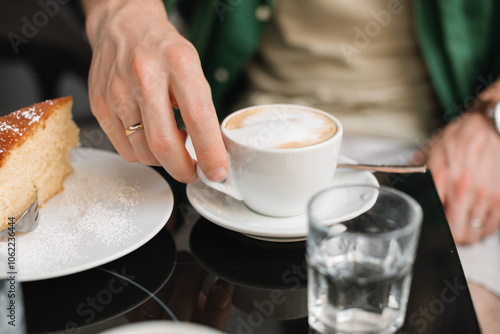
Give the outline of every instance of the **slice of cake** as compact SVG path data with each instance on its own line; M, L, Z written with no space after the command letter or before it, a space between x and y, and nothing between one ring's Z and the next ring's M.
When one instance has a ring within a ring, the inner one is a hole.
M73 171L70 161L70 154L72 149L79 144L79 130L72 118L71 110L73 101L71 97L65 97L35 104L29 107L23 108L0 118L0 231L8 227L8 218L12 216L18 218L31 204L35 197L35 187L38 194L38 200L40 206L62 189L64 178Z

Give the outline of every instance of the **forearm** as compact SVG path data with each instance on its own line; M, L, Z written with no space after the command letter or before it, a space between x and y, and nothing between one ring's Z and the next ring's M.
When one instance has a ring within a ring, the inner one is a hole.
M86 20L86 31L91 44L96 31L98 30L99 24L105 16L106 17L120 2L120 0L109 0L105 1L97 0L81 0L82 6L85 14Z
M162 20L167 20L166 10L162 1L160 0L81 0L82 5L86 18L86 30L89 41L92 45L96 38L96 36L110 20L113 20L113 25L118 26L129 24L133 24L134 20L126 21L130 18L137 18L142 16L146 19L152 19L159 18ZM124 22L115 22L121 17ZM119 13L131 15L115 15Z

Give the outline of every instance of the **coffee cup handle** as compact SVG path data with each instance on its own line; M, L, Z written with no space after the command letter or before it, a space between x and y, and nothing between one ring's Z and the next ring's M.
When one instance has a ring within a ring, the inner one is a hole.
M235 183L231 176L232 173L229 173L227 177L223 181L217 182L210 181L203 173L198 164L196 167L197 173L203 183L212 188L216 190L226 194L236 199L237 200L242 201L243 199L241 194L237 188Z

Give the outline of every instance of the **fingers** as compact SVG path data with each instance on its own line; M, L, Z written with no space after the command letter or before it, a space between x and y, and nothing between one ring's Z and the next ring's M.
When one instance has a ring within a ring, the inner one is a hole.
M108 55L117 53L116 46L108 44L104 44L94 52L89 75L89 96L92 110L101 127L105 132L115 148L124 159L131 162L139 161L144 164L149 165L158 165L159 163L145 145L144 134L139 131L127 137L125 133L125 129L141 121L141 114L131 90L129 80L123 72L118 69L119 66L112 61L116 61Z
M447 187L448 199L445 209L450 225L456 243L472 243L478 241L482 236L480 232L477 228L473 228L470 223L472 219L479 219L483 222L486 208L486 203L480 201L485 200L480 188L481 184L474 170L476 164L466 160L462 162L460 168L456 168L449 173L452 175Z
M201 66L198 66L198 59L194 60L190 59L190 65L194 61L195 66L193 68L179 65L180 73L173 82L172 89L173 94L176 98L183 120L192 139L200 167L205 175L212 181L221 181L227 176L228 168L227 156L220 129L219 123L211 98L210 88L201 71Z
M133 148L131 144L127 138L124 131L123 125L120 119L114 114L112 114L107 106L97 107L98 103L97 103L91 98L90 102L93 112L101 127L108 137L116 150L125 160L130 162L134 162L138 161ZM105 112L108 112L108 115L101 115Z
M456 243L461 244L472 244L497 231L500 223L500 206L493 203L495 196L495 189L490 186L492 184L487 180L489 175L477 171L476 172L465 173L449 187L445 209L448 220ZM483 162L487 163L486 157Z
M470 129L464 129L461 122L454 122L448 126L442 134L434 140L429 151L427 164L433 175L437 190L443 205L454 239L456 243L464 243L477 241L482 236L475 231L470 231L471 227L469 223L472 215L480 215L482 220L484 213L484 208L474 207L476 200L474 191L479 183L475 174L477 162L478 141Z
M161 164L152 152L149 146L146 138L146 134L145 130L134 132L134 133L128 136L128 139L132 145L134 152L138 159L142 164L149 165L160 166Z
M104 11L110 15L95 15L99 25L99 33L92 34L93 57L89 77L89 95L93 112L117 151L128 161L138 161L147 165L162 165L169 174L177 180L183 182L197 182L196 163L190 156L185 147L185 134L178 130L173 111L171 106L179 107L188 129L193 138L193 142L201 168L212 181L221 181L227 174L227 159L216 113L211 99L210 88L204 76L196 49L169 23L163 5L155 2L141 7L141 15L137 14L137 3L123 3L120 11L110 10L105 6L97 8L95 12ZM127 137L124 129L143 121L144 130L138 131Z
M492 209L488 214L485 220L484 229L483 235L487 236L491 235L494 233L499 230L498 229L500 224L500 206L496 206L496 208Z
M122 128L117 127L114 132L109 133L119 141L119 145L126 145L127 142L132 146L134 158L134 160L146 165L160 165L160 164L152 152L146 140L146 135L144 130L139 130L127 136L125 133L125 129L140 123L142 121L143 117L141 108L136 99L130 99L132 96L128 92L128 88L125 81L119 80L120 82L114 84L115 88L108 86L107 93L108 98L112 100L107 103L114 109L112 110L120 119ZM117 80L115 79L110 82L116 82Z
M182 132L177 127L168 92L169 88L168 83L169 78L165 77L156 77L156 80L144 80L141 84L141 98L138 102L141 111L145 132L146 141L142 141L151 151L154 156L170 175L180 182L193 182L198 179L195 168L196 164L187 151L185 147L185 138ZM154 73L149 74L153 78ZM153 69L147 69L143 71L151 70Z
M470 226L469 225L470 217L469 210L471 199L470 201L470 196L464 196L460 197L448 196L450 197L444 206L446 214L454 239L456 243L463 243L467 240ZM466 181L461 183L458 187L466 188ZM453 191L452 187L449 191Z
M442 167L445 166L445 158L444 153L439 152L442 150L435 150L429 158L427 162L428 168L431 170L436 189L443 205L446 206L447 200L447 178L446 169Z
M185 148L185 133L177 129L170 96L181 109L187 126L193 138L193 142L201 168L212 181L220 181L227 175L227 158L221 135L217 116L211 100L210 89L204 77L195 51L191 50L194 55L186 56L192 58L184 61L189 64L188 68L173 65L172 72L160 75L161 71L147 55L137 56L132 64L134 77L127 80L136 82L135 101L120 101L121 97L128 96L126 87L121 87L119 83L109 84L107 96L116 97L116 103L107 103L116 106L109 114L115 113L121 121L122 128L114 121L113 126L107 129L107 133L120 154L130 161L137 161L149 165L162 165L170 175L180 182L195 182L199 179L196 173L196 164ZM124 128L134 124L142 120L145 131L138 131L128 137L124 137ZM195 93L188 94L187 89Z
M118 100L114 102L109 100L109 96L107 90L107 80L102 79L110 76L110 70L103 71L103 68L111 68L111 60L104 55L111 54L115 52L114 48L108 45L104 45L94 52L89 73L89 99L92 112L115 148L122 157L128 161L137 161L133 148L123 132L123 125L121 120L115 110L119 108L120 104Z
M492 137L488 125L479 114L468 114L449 126L445 131L441 141L437 142L430 151L428 158L428 166L432 171L439 194L441 199L456 243L463 244L472 244L497 230L500 223L500 192L500 180L496 171L499 161L500 144L497 136Z
M470 206L470 210L465 219L466 232L462 239L459 243L469 244L473 244L479 241L486 236L485 233L485 223L488 215L487 210L487 204L481 204L477 202L477 206L473 205Z
M489 176L489 170L487 169L475 168L469 169L469 174L472 181L469 187L469 193L470 197L468 206L469 210L468 221L468 232L462 241L466 244L472 244L482 239L485 235L485 226L488 216L488 211L491 206L492 193L490 187ZM482 165L489 165L491 162L491 157L489 157L485 150L482 155L477 156ZM474 149L474 143L471 143L471 150ZM476 140L481 144L483 144L480 140ZM476 150L480 150L478 146Z
M498 193L498 184L495 180L495 171L490 168L476 170L474 174L476 176L474 185L471 187L470 192L474 202L470 205L469 226L469 231L463 243L472 244L497 231L500 223L500 196ZM491 152L487 149L483 155L478 158L484 166L495 166L496 162L494 156L488 153ZM491 143L483 143L488 148Z
M183 182L192 182L197 180L195 169L195 163L184 148L184 136L179 134L168 95L168 85L167 78L149 57L140 53L134 57L133 71L124 73L117 70L115 65L108 64L107 59L100 56L98 51L94 61L95 68L110 68L109 81L104 85L102 80L95 80L89 79L89 91L92 109L101 126L118 152L128 161L138 161L146 165L161 165L177 180ZM138 131L127 137L124 129L142 121L144 125L144 130Z

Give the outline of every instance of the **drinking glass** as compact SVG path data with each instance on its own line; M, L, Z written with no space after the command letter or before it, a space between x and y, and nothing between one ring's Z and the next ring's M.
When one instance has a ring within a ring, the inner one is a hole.
M321 191L310 200L308 207L309 231L307 242L308 280L308 301L309 323L312 328L321 333L394 333L404 322L414 260L423 216L421 207L415 200L406 194L389 187L357 184L334 186Z

